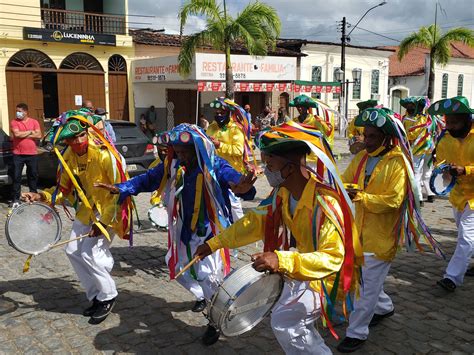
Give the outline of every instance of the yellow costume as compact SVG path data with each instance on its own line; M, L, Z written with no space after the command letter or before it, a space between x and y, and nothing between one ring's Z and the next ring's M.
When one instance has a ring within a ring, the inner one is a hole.
M120 237L124 237L124 232L120 213L120 209L117 203L118 199L118 195L111 195L107 190L94 187L93 184L98 181L110 184L121 183L120 174L114 170L112 155L109 151L96 145L89 138L89 143L87 154L80 156L72 152L70 148L67 149L63 156L65 160L75 176L92 206L100 215L100 222L112 228ZM74 204L74 187L68 175L64 172L61 176L59 190L55 201L59 203L67 199ZM86 225L91 224L92 220L91 216L93 211L86 208L84 204L79 202L75 217L81 222ZM46 203L51 203L52 197L55 187L41 191L41 193L46 199Z
M276 251L279 262L279 271L294 279L303 281L311 280L310 286L317 291L321 290L320 280L339 271L344 260L344 246L341 232L337 230L330 218L325 218L318 232L319 238L316 249L312 236L311 223L309 223L308 216L312 216L316 208L321 207L315 196L317 196L333 206L339 214L341 213L336 199L328 194L326 190L317 186L317 180L312 176L308 182L298 203L292 217L289 210L289 191L282 187L278 192L277 198L281 198L282 214L283 223L290 229L292 235L296 240L297 251ZM217 236L207 241L213 252L223 247L236 248L262 239L265 234L265 226L267 218L267 206L258 208L247 213L243 218L236 222Z
M407 137L409 141L412 148L413 155L431 154L434 148L434 143L429 130L428 116L423 114L418 114L414 117L409 117L406 115L403 116L402 121L404 126L407 133Z
M351 139L357 136L363 136L364 130L364 128L355 126L355 117L349 124L347 130L348 138Z
M384 155L374 168L366 188L359 192L354 200L356 208L356 224L361 240L365 252L374 253L376 258L386 261L390 261L394 259L397 249L398 234L395 227L400 217L402 204L407 194L407 177L402 152L399 147L395 147ZM360 187L364 187L366 160L361 166L361 161L367 153L364 149L356 155L342 176L343 183L355 183ZM359 168L360 172L357 181L353 181Z
M474 128L472 128L467 136L462 141L453 137L447 132L439 142L436 148L437 161L441 161L445 160L447 163L465 167L466 175L458 176L455 186L450 192L449 200L454 207L459 211L463 211L467 203L469 204L470 208L474 210Z
M302 124L310 125L320 131L324 136L330 145L332 146L334 138L334 129L329 126L323 119L310 113L309 112L304 121ZM300 118L297 117L293 118L294 123L295 122L300 123L299 119Z
M244 163L244 147L245 137L242 131L232 119L222 128L215 121L210 124L206 134L210 137L217 139L220 143L219 148L216 149L218 155L227 161L234 169L240 173L246 173L246 169Z

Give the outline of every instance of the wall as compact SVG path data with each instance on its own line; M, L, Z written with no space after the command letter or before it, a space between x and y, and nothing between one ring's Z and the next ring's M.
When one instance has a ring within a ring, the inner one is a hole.
M357 102L366 100L371 98L371 71L375 69L379 70L379 93L380 97L379 102L385 105L388 105L388 58L393 52L346 47L346 79L352 80L352 69L357 68L362 68L361 85L361 99L352 99L353 84L349 84L349 96L348 110L357 110ZM339 67L341 62L340 46L332 45L308 44L303 48L303 52L309 56L301 59L301 80L311 80L312 66L322 66L322 76L321 81L334 81L333 76L334 68ZM326 102L331 108L336 109L339 104L338 100L333 100L333 93L323 93L321 97L322 101Z
M103 0L103 10L104 14L121 15L125 15L126 11L126 5L125 0Z
M474 102L473 81L474 83L474 60L470 59L451 58L449 64L444 67L437 65L435 67L435 74L434 101L441 100L442 84L442 77L444 73L448 73L448 85L447 98L457 96L458 77L459 73L464 75L463 96L467 97L470 103Z

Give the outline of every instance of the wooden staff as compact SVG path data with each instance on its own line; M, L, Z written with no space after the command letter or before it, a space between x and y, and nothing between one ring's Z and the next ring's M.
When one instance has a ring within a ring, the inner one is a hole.
M189 269L193 264L200 260L200 258L199 256L195 256L175 277L175 279L176 279Z
M48 249L52 249L69 243L75 241L82 239L89 236L89 234L85 234L75 238L67 240L67 241L60 242L55 244L49 247L51 248Z

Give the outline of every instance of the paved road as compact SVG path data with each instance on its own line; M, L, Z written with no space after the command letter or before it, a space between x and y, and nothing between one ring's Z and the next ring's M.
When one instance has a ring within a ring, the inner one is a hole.
M209 350L200 345L199 338L205 329L206 319L189 311L193 304L193 297L175 282L169 281L164 259L166 251L166 235L153 229L147 219L148 193L138 197L139 214L144 227L135 234L135 246L130 249L125 241L115 240L111 250L115 258L114 275L120 293L114 313L102 325L90 325L80 313L88 304L62 249L34 258L29 272L23 275L22 268L25 257L8 246L3 235L0 241L0 293L5 309L0 318L0 353L61 353L140 353L207 354ZM474 353L474 278L467 279L465 285L452 294L447 294L435 286L435 281L442 276L446 262L436 258L429 252L424 255L400 252L387 279L386 290L393 298L397 313L373 329L362 353L378 354L393 353L406 354L417 353ZM211 348L216 354L241 354L282 353L266 320L255 329L238 338L224 338ZM456 234L450 206L446 200L439 200L423 208L423 214L434 233L443 244L448 254L452 254L456 241ZM256 201L263 199L269 190L263 177L257 181L258 194ZM337 343L318 323L318 327L333 350ZM68 237L70 223L63 214L63 236ZM234 260L234 265L242 265L249 260L242 253L239 260ZM343 337L346 324L336 326L337 333ZM6 204L0 204L3 224L7 211ZM339 163L341 169L347 165L348 158L344 157ZM254 207L257 202L245 203L246 208ZM246 248L247 253L258 250L253 246Z

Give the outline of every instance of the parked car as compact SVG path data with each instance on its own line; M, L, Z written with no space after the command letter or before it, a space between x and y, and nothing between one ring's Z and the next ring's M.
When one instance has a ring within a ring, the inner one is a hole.
M149 140L143 133L135 123L126 121L109 120L116 134L116 140L115 145L117 149L125 158L128 172L131 177L145 172L150 164L156 159L154 153L154 147ZM41 155L39 159L38 168L39 178L44 181L55 181L57 169L58 164L57 159L54 153L41 149Z
M12 141L10 137L0 128L0 187L8 186L12 184L12 163L13 165L12 156L13 158L12 151Z

